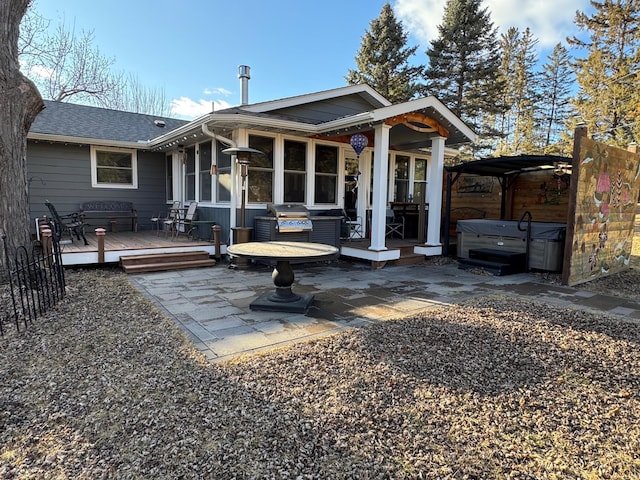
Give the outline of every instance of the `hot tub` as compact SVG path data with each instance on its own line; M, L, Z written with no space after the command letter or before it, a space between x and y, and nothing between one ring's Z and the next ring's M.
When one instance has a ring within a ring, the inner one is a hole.
M457 257L462 258L469 258L469 250L482 248L501 249L512 252L526 252L526 246L527 232L518 230L518 221L482 219L458 220L456 229L457 235ZM544 271L558 272L562 270L566 224L549 222L531 222L531 240L529 248L529 268ZM522 227L526 228L526 222L522 222Z

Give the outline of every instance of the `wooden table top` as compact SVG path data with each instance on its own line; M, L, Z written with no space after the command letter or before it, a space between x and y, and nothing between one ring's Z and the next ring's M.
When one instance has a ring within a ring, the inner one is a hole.
M251 242L232 245L227 248L227 252L234 256L257 258L269 258L275 260L281 260L298 261L308 259L312 261L321 259L321 257L326 257L338 254L339 249L330 245L315 243L301 242L268 241L266 242Z

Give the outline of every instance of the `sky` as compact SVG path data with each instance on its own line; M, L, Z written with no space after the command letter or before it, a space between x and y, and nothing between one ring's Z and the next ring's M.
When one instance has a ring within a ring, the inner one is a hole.
M247 98L251 104L342 87L349 69L355 69L355 59L363 36L388 0L244 0L231 2L218 0L112 0L100 2L81 0L36 0L32 8L51 22L52 30L63 22L68 30L93 31L95 44L102 54L115 60L114 69L132 74L146 87L163 90L171 105L171 117L189 119L240 103L239 65L248 65L252 69ZM573 21L577 10L589 12L589 0L484 0L495 26L503 33L510 27L529 28L539 41L539 58L546 59L554 45L577 32ZM389 0L397 19L402 22L408 37L407 47L418 46L411 63L426 65L429 42L438 36L437 27L442 22L445 0Z

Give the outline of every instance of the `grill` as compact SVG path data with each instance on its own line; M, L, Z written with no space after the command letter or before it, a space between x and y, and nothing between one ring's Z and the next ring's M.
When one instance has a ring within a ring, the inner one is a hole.
M269 204L267 208L268 214L274 216L276 219L276 228L280 233L289 232L309 232L313 230L313 225L311 220L309 217L309 211L302 205L283 204L277 205Z

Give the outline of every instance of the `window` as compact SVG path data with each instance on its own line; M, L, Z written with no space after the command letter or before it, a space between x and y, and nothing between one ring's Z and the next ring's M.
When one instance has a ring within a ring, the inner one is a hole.
M138 188L137 173L137 154L135 150L110 148L101 148L91 147L91 164L92 186L100 188Z
M230 202L231 196L231 155L223 153L221 151L229 147L220 142L216 141L217 174L216 177L217 186L216 191L216 198L217 202Z
M397 155L395 163L395 173L394 196L394 201L399 202L407 202L409 198L409 175L410 157L402 155Z
M182 162L186 165L185 172L185 202L196 201L195 195L196 175L195 146L193 146L185 149Z
M417 158L415 161L414 179L413 190L413 201L418 203L424 198L426 202L427 171L427 160Z
M212 196L212 180L211 171L212 149L212 142L208 141L199 145L199 161L200 165L199 178L200 179L199 186L199 191L200 201L207 202L211 202Z
M259 203L273 202L273 162L274 142L273 138L251 135L249 137L249 147L261 151L265 155L252 155L247 178L248 202Z
M316 204L337 204L338 170L338 148L325 145L316 145L315 154L316 152L315 167L315 195L314 199Z
M305 203L306 170L306 152L307 144L303 142L288 140L284 140L284 203Z
M172 201L173 199L173 168L172 155L170 154L166 156L166 190L167 200Z

